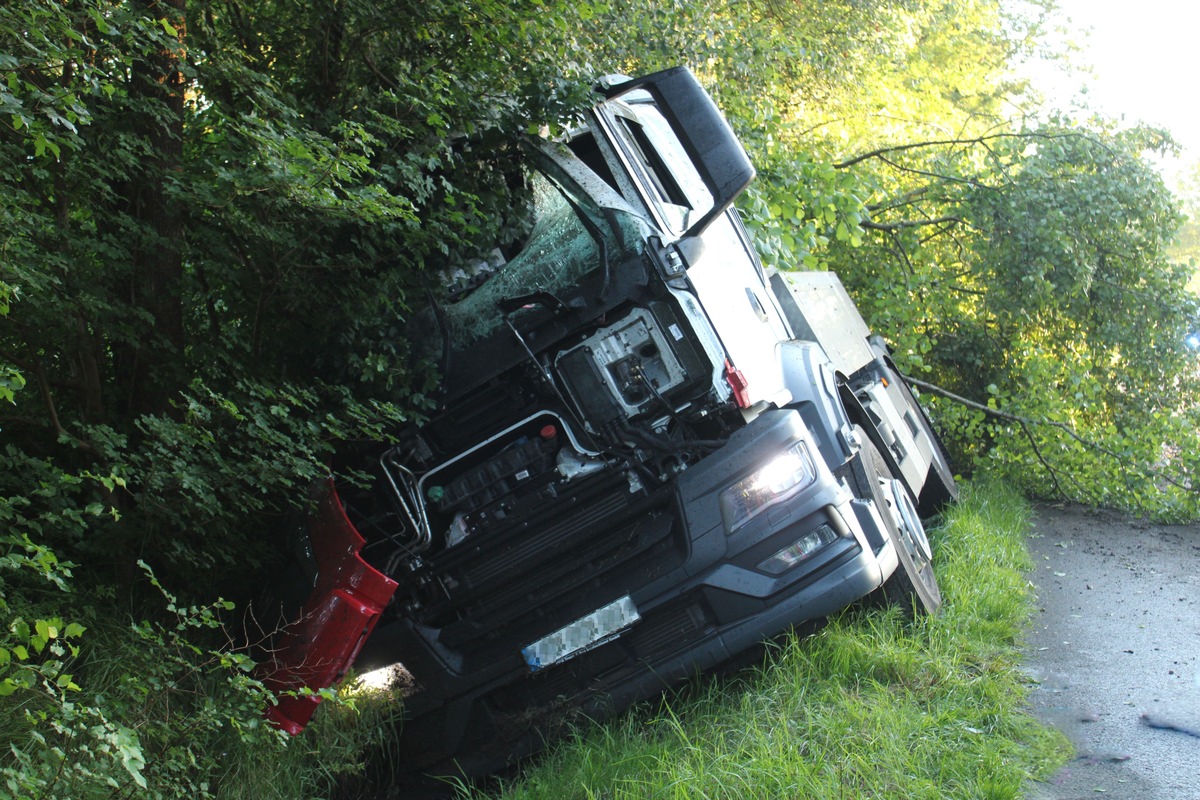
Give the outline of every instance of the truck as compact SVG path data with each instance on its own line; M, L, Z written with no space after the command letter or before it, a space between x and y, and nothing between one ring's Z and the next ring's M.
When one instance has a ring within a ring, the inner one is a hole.
M346 672L401 663L409 683L400 723L401 762L414 773L481 775L534 751L573 713L602 718L695 674L732 662L766 640L837 611L874 592L917 613L935 613L942 603L923 521L956 497L955 478L941 443L881 338L873 336L837 277L828 272L767 272L733 204L756 172L713 100L687 68L675 68L634 79L606 79L581 123L558 141L532 135L522 143L518 169L526 217L517 236L455 277L409 321L410 340L441 376L437 410L371 453L372 486L321 486L309 524L310 597L273 655L266 682L281 693L271 719L293 733L304 727L320 694Z

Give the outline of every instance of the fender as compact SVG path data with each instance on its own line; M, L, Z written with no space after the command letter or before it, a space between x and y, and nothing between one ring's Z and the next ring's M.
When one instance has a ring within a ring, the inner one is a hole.
M315 512L308 522L319 572L315 585L299 620L285 628L268 661L260 666L260 676L265 686L276 695L277 703L267 709L266 716L271 723L292 735L298 735L307 724L320 700L320 695L300 693L304 689L318 690L333 686L345 675L397 587L397 583L368 565L360 556L365 541L348 519L332 482L327 480Z
M837 375L823 349L814 341L790 340L780 344L778 350L783 385L792 394L792 405L804 418L806 426L817 442L822 455L831 468L843 463L859 450L859 446L852 422L839 395Z

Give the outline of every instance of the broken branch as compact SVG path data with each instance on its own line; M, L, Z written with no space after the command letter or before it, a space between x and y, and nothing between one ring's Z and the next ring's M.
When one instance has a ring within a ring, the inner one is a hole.
M1041 426L1059 429L1082 446L1108 456L1119 462L1125 463L1126 459L1120 454L1095 442L1081 436L1065 423L1050 420L1027 417L998 409L969 399L936 385L907 376L901 376L911 385L926 390L972 409L980 411L990 416L1020 425L1032 445L1035 455L1049 473L1060 495L1067 498L1058 479L1058 473L1043 456L1032 435L1031 426ZM1189 492L1200 493L1200 486L1175 479L1161 470L1140 468L1126 464L1127 468L1148 478L1161 480Z

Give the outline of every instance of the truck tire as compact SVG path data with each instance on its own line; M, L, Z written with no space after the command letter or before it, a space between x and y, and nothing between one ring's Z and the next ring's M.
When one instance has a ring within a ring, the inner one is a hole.
M872 496L898 555L899 564L894 573L885 582L881 590L885 600L917 615L935 614L941 609L942 599L932 561L932 551L923 524L907 490L892 474L878 449L864 435L860 438L863 443L863 458L871 485Z

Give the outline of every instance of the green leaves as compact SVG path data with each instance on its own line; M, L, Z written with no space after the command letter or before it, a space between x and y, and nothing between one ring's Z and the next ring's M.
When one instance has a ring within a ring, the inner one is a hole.
M158 587L169 611L145 605L152 618L130 626L125 616L91 604L101 593L90 593L73 605L89 624L40 613L49 604L12 595L14 575L7 574L2 584L8 598L33 614L14 617L0 633L0 697L15 698L5 705L4 756L0 761L0 778L14 796L102 797L131 792L146 798L215 797L231 759L261 759L267 765L283 756L284 734L261 720L270 693L251 674L254 664L246 653L230 649L230 634L222 627L234 604L221 600L205 605L183 607L146 568L152 585Z
M9 365L4 364L0 364L0 401L14 402L16 393L25 387L26 381L22 374L15 368Z
M739 203L748 225L752 228L759 253L766 265L778 269L829 269L827 247L832 240L856 247L862 243L860 224L867 212L861 197L869 193L869 185L859 181L857 176L835 170L832 166L793 156L791 161L778 156L759 164L760 177Z

